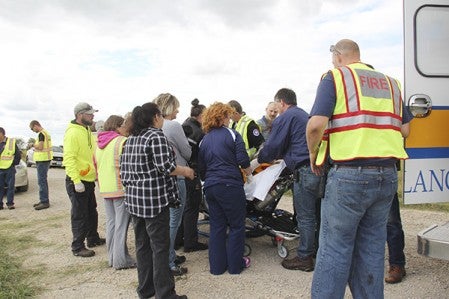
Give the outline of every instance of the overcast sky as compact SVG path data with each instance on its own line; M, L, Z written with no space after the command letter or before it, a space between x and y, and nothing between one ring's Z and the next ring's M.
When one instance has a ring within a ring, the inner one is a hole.
M0 32L1 36L0 57L0 126L5 128L7 136L27 139L36 135L29 130L29 122L35 118L51 133L54 145L62 144L63 135L68 122L74 118L73 109L78 102L86 101L99 110L94 120L104 120L111 114L123 114L165 92L170 92L180 100L181 106L177 121L182 122L189 116L192 99L197 98L206 106L216 101L238 100L248 114L255 119L262 117L266 105L280 88L289 87L297 93L299 106L309 112L314 100L316 88L322 74L332 67L329 46L344 38L350 38L359 43L363 61L402 81L403 53L402 1L396 0L300 0L126 0L0 0Z

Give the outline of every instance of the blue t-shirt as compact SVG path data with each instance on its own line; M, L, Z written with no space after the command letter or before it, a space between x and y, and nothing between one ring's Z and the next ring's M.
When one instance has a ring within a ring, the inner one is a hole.
M336 104L336 98L335 85L333 77L329 71L321 81L318 87L316 96L315 101L310 114L312 116L318 115L321 116L325 116L331 118ZM337 164L352 165L363 166L367 165L386 166L391 166L395 164L397 159L389 158L384 159L357 159L350 161L340 162ZM410 122L413 118L413 116L409 110L402 104L402 123L405 124Z

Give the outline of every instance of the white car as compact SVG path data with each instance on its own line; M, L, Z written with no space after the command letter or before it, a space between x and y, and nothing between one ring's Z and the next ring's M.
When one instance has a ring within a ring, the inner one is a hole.
M28 172L26 163L22 160L21 159L19 164L15 166L16 170L15 179L15 187L16 191L23 192L28 190L29 183L28 178Z
M63 150L61 147L57 146L52 146L53 156L53 158L50 164L50 166L59 167L63 167ZM35 165L35 162L33 158L34 150L34 148L32 148L27 151L26 160L26 165L29 166Z
M50 166L59 167L63 167L63 150L61 147L57 146L53 146L52 148L53 152L53 158L50 164Z

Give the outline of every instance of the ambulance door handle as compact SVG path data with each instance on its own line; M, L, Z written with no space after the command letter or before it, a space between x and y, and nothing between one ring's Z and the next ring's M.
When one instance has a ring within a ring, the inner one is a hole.
M410 97L408 102L408 106L411 113L417 118L422 118L426 117L431 113L432 107L432 103L430 97L426 95L421 94L417 94Z

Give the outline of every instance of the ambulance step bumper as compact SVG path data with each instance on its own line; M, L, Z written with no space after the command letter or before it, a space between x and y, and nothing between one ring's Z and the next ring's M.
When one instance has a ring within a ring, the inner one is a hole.
M442 225L434 225L418 233L417 240L417 252L422 255L426 256L440 259L449 260L449 222Z

